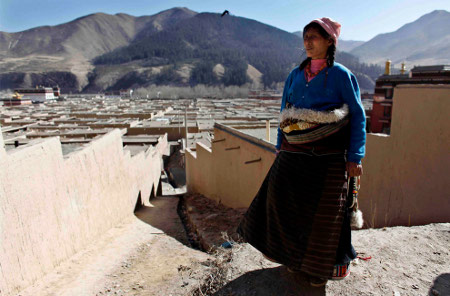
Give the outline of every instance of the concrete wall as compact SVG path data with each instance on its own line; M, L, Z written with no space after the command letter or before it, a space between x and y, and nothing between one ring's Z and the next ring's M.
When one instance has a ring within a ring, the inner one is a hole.
M447 179L450 174L450 118L450 85L402 85L396 87L394 92L391 131L390 136L375 134L368 134L366 158L363 160L364 174L361 179L360 204L364 212L366 223L370 226L379 227L393 225L420 225L435 222L450 222L450 184Z
M85 113L70 113L69 115L70 117L83 118L91 118L102 119L121 118L133 118L141 120L150 119L154 116L155 112L141 113L93 113L87 112Z
M219 200L220 198L216 192L216 177L213 173L213 157L211 149L210 149L199 142L197 142L195 151L188 149L185 155L186 159L186 181L189 191L199 192L203 193L210 198ZM187 160L189 157L189 161Z
M148 203L152 187L156 192L162 168L161 154L168 152L167 137L161 137L158 145L131 157L129 152L123 152L120 130L115 130L86 145L83 149L71 153L63 157L59 138L40 139L5 153L1 144L3 140L0 134L0 287L2 295L13 295L50 271L61 262L80 250L91 241L133 213L140 192L144 203Z
M257 192L269 169L275 157L275 149L272 144L245 134L240 131L234 129L217 123L214 128L214 137L217 142L213 142L211 150L197 142L195 151L187 149L186 158L186 174L188 190L202 193L206 196L231 207L239 208L248 206ZM260 159L261 161L245 164L245 162ZM226 150L226 149L240 147L239 149Z
M168 141L176 141L182 138L186 138L185 127L183 126L180 127L176 126L168 126L166 127L162 126L160 127L131 127L127 129L127 134L125 134L129 136L146 134L144 135L153 135L168 134ZM198 127L195 125L188 125L188 133L198 133Z
M367 153L363 162L364 174L361 179L360 206L364 214L366 227L379 227L399 225L420 225L436 222L450 222L450 183L448 179L450 172L450 138L449 134L450 94L450 86L436 85L403 85L396 88L392 118L391 135L368 134L366 147ZM215 140L226 139L225 141L213 143L211 151L198 143L195 151L186 151L186 169L188 190L197 192L231 207L248 207L255 195L274 159L274 145L243 134L236 130L216 124L214 131ZM262 157L262 162L245 165L244 161ZM225 151L226 147L241 146L238 150Z

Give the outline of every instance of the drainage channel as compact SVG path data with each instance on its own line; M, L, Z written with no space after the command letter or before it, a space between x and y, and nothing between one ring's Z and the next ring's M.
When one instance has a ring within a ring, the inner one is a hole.
M205 252L208 252L208 250L204 248L204 243L202 243L194 224L191 222L187 214L186 203L185 205L184 195L180 195L182 196L179 196L179 200L177 208L177 212L179 216L184 228L189 242L191 247L198 250Z
M181 145L174 145L170 155L164 159L164 164L165 174L167 177L167 181L173 188L175 192L186 187L186 180L183 157L181 153ZM209 249L201 239L195 226L189 218L185 201L184 194L175 194L179 199L177 206L177 213L182 223L191 248L199 250L207 253Z
M177 206L177 212L185 231L186 236L191 248L210 254L214 256L214 260L210 261L207 263L210 268L209 274L197 287L190 291L189 295L198 296L212 296L224 286L227 284L227 276L229 267L229 263L232 259L232 254L231 250L222 250L221 252L213 251L211 247L207 244L200 234L195 224L190 218L189 213L190 210L187 205L185 197L187 193L183 194L176 194L175 196L179 198ZM166 172L169 171L166 181L173 187L176 192L180 187L180 183L185 186L185 173L184 175L184 184L183 181L183 176L180 174L181 170L184 174L184 169L180 161L179 149L165 159L164 165Z

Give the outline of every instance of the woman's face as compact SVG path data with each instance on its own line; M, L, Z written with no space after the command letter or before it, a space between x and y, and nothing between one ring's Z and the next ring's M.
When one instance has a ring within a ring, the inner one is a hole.
M327 53L328 47L332 44L331 40L323 38L319 33L318 29L314 28L309 28L304 35L304 46L308 57L315 59L323 59L327 57Z

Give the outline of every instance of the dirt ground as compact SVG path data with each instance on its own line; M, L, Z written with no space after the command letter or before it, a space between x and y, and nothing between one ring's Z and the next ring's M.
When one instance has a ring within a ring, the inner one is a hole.
M233 209L217 203L209 199L197 194L185 194L183 200L184 205L183 209L189 225L192 231L201 245L202 249L207 251L220 247L226 240L238 241L238 237L236 233L236 229L240 220L245 212L245 209Z
M353 262L350 276L343 281L327 283L326 287L316 288L311 287L302 273L289 273L285 267L265 260L257 250L245 243L236 243L226 249L218 247L227 240L233 241L236 237L235 231L244 211L227 208L199 195L185 195L180 209L192 233L188 236L177 212L180 197L166 196L152 199L152 207L142 207L127 221L100 237L84 250L59 266L52 272L18 295L140 295L195 295L268 295L450 295L450 223L411 227L399 227L353 231L353 243L360 256L372 258L366 261L359 259ZM208 253L191 247L188 237L198 242L201 247L212 251Z
M151 200L153 207L143 207L121 225L112 229L94 241L83 251L77 254L59 266L52 272L25 290L21 291L20 295L40 296L49 295L55 296L116 295L189 295L203 283L210 272L214 256L190 247L184 228L177 213L179 197L158 197Z
M379 229L365 229L351 232L353 244L359 256L370 260L357 259L352 262L351 275L343 281L329 281L325 287L312 289L303 273L289 273L285 267L265 260L257 250L245 243L235 244L229 251L229 261L222 269L223 275L218 284L219 288L213 295L395 295L450 295L450 223L410 227L395 227ZM218 246L224 242L223 235L219 232L227 232L229 238L235 237L235 230L244 211L229 209L199 195L187 195L185 201L188 215L195 225L199 236L211 246Z

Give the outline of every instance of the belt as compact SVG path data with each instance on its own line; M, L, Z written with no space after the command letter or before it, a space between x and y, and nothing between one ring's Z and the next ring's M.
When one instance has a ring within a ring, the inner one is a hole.
M346 150L344 149L337 149L324 146L319 146L299 144L293 145L288 143L288 141L283 137L280 150L284 151L295 152L299 152L311 154L315 155L336 154L346 154Z

